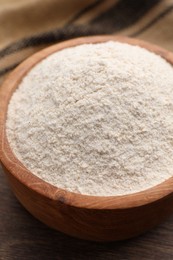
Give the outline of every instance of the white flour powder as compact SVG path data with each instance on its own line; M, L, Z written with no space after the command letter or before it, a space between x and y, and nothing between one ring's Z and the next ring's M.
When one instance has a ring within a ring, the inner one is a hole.
M120 43L109 42L100 44L89 44L67 49L53 54L34 67L23 80L13 95L9 106L6 126L8 139L15 154L23 164L37 176L54 185L68 190L84 194L99 195L103 196L128 194L143 190L160 183L173 175L173 69L164 59L142 48Z

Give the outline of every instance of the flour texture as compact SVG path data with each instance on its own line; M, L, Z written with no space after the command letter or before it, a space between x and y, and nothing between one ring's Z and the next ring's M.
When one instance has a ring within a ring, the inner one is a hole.
M88 44L66 49L51 55L39 63L26 75L13 95L9 104L6 124L7 136L13 151L21 162L34 174L47 182L64 189L74 192L91 195L104 196L129 194L144 190L156 185L173 176L173 69L169 63L157 55L139 47L117 42L108 42L97 44Z

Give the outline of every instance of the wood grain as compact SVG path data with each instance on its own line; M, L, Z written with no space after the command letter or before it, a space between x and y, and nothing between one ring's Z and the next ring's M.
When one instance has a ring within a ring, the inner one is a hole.
M20 205L13 195L8 186L4 175L0 168L0 195L1 199L0 204L0 259L3 260L56 260L117 260L115 259L124 260L155 260L159 259L164 260L173 260L173 216L171 217L165 222L145 234L132 239L120 242L102 243L92 242L74 238L49 228L33 217Z
M3 167L12 189L17 198L30 213L49 226L59 230L67 234L85 239L101 241L120 240L135 236L151 228L159 223L173 211L173 177L163 183L145 191L130 195L122 196L100 197L88 196L72 193L55 187L47 183L35 176L24 167L15 156L12 151L6 137L5 128L6 113L9 100L11 95L18 85L24 75L37 63L55 51L85 43L91 43L104 42L110 40L125 42L135 45L139 45L160 55L173 65L173 54L161 48L139 40L112 36L98 36L96 37L87 37L75 39L51 46L34 55L17 67L4 83L0 90L0 156Z

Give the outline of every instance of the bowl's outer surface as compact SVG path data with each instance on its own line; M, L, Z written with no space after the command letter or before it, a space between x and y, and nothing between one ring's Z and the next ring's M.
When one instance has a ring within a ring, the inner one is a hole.
M135 39L116 36L95 36L93 37L85 37L71 40L58 44L54 45L39 52L25 61L14 70L6 80L0 90L0 157L3 168L9 181L11 187L14 193L23 206L34 216L49 226L70 235L86 239L100 241L123 240L141 234L159 223L173 211L173 177L163 183L145 191L134 194L124 196L100 197L82 195L69 192L55 187L47 183L35 176L25 168L12 152L6 136L5 126L8 104L12 94L22 79L33 66L49 55L62 49L86 43L92 43L105 42L110 40L124 42L134 45L138 45L158 54L173 65L173 54L157 46Z

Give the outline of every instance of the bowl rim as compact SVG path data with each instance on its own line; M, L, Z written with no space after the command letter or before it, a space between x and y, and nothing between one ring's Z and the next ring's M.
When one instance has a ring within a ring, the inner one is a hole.
M56 52L66 48L73 47L78 45L92 43L92 44L110 41L116 41L142 47L157 54L166 60L173 66L173 53L170 52L158 46L138 39L121 36L109 35L99 35L97 36L89 36L76 38L52 45L32 55L15 68L6 79L3 83L0 89L0 160L4 168L15 178L29 189L34 191L44 197L56 202L60 202L69 206L88 209L95 209L99 210L103 209L112 210L124 209L138 207L164 199L173 193L173 177L171 177L165 181L157 185L145 190L131 194L115 196L95 196L76 193L56 187L46 182L32 173L18 160L8 142L5 129L6 119L8 104L13 93L18 86L22 79L35 65L48 56Z

